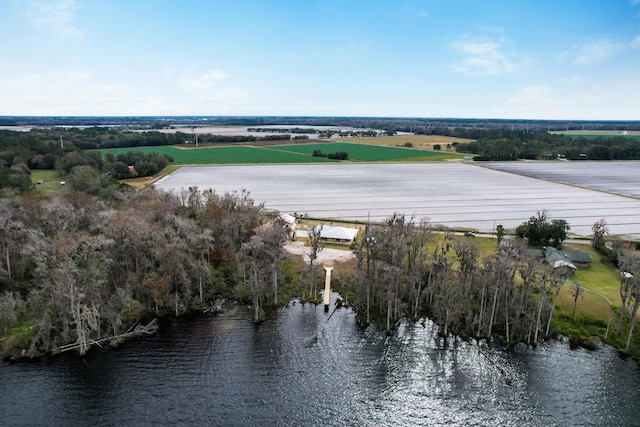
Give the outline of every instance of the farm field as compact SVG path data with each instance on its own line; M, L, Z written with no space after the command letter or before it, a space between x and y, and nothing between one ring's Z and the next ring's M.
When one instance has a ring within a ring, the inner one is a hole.
M312 156L314 150L320 150L324 153L343 151L348 152L350 161L359 161L372 162L402 160L407 161L438 161L453 158L462 158L462 155L450 153L440 153L432 151L395 147L366 145L340 142L330 142L313 144L293 144L262 146L258 147L245 145L214 147L190 148L181 148L174 146L135 147L98 150L102 153L111 153L115 155L131 151L141 151L146 154L156 152L167 154L173 157L175 165L215 164L243 164L292 163L316 163L337 162L330 159Z
M267 131L261 132L248 131L249 127L243 126L177 126L170 129L159 129L158 132L165 133L173 133L180 132L188 134L205 134L231 136L255 136L259 137L269 135L280 134L280 129L287 128L312 128L318 130L333 130L337 132L344 131L356 131L363 130L345 126L277 125L263 125L257 126ZM455 142L465 143L473 141L472 139L458 138L439 135L419 135L401 132L397 135L389 136L382 134L376 137L360 137L348 138L351 142L372 145L378 145L401 146L407 142L411 142L415 148L432 149L434 144L440 144L444 150L447 144L451 144ZM319 134L307 134L311 140L317 139ZM340 140L344 140L344 138L334 137L334 139ZM141 130L138 132L144 132L147 130ZM274 132L269 132L270 128Z
M366 145L358 143L338 142L331 143L303 144L291 144L274 146L268 147L280 151L312 155L315 150L319 150L326 154L343 151L349 153L349 161L375 162L404 160L405 161L436 161L451 157L444 153L440 153L433 151L420 150L409 148L402 148L379 145ZM456 156L462 159L462 154Z
M199 148L178 148L174 146L134 147L98 150L103 153L111 153L116 155L130 151L141 151L146 154L157 152L170 155L174 158L174 165L232 164L275 163L316 163L335 162L333 160L287 151L272 150L268 147L255 147L243 145L239 146L207 147Z
M632 239L640 239L640 200L632 198L524 176L459 162L442 163L330 163L324 164L185 167L157 182L156 187L163 190L178 191L193 186L203 189L211 188L220 193L247 189L256 202L264 202L266 208L282 212L306 214L318 218L331 218L355 221L381 221L397 212L457 229L472 229L491 233L499 223L512 230L540 210L546 209L550 217L566 219L571 227L570 234L578 236L590 236L592 224L602 218L606 219L611 235L620 235ZM586 173L591 166L587 163L580 163Z
M432 150L434 145L439 144L444 152L448 144L452 144L456 142L463 143L467 143L475 140L470 139L451 137L439 135L425 135L405 134L401 134L392 136L364 137L358 138L354 141L361 144L376 145L401 146L408 142L412 144L414 148ZM455 153L455 149L452 146L451 151Z
M640 198L640 161L608 161L569 162L563 161L539 162L487 162L477 163L477 165L512 173L562 183L633 197Z

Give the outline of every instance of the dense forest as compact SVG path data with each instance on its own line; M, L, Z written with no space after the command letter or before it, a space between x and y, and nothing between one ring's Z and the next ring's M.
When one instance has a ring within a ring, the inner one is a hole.
M36 354L75 342L83 352L93 340L123 332L148 314L157 315L168 310L178 315L194 309L210 306L216 298L231 298L263 306L259 285L250 280L251 274L262 276L262 268L268 256L276 257L268 264L281 269L283 230L279 227L269 227L271 231L259 234L270 237L270 250L267 254L260 245L269 239L255 240L264 218L261 205L256 205L246 192L220 195L210 191L200 192L193 188L178 194L159 193L151 190L143 192L118 192L116 196L105 199L80 192L63 192L48 196L32 193L0 199L0 336L7 336L0 343L3 355ZM278 301L274 298L264 299L271 304Z
M501 131L484 131L484 135L473 142L465 143L456 143L455 147L457 152L477 154L474 160L478 161L485 160L516 160L520 159L539 160L561 159L578 160L640 160L640 139L631 137L616 136L579 137L543 132L514 132L503 130ZM456 136L465 135L470 136L479 134L479 132L456 132Z

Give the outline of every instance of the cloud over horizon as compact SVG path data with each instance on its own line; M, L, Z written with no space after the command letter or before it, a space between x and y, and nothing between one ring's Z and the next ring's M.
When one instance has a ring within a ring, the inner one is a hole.
M455 51L462 55L463 59L453 65L454 71L464 74L477 75L494 75L512 72L520 67L503 52L504 48L504 41L501 39L495 40L483 39L472 40L462 40L451 43L450 47Z

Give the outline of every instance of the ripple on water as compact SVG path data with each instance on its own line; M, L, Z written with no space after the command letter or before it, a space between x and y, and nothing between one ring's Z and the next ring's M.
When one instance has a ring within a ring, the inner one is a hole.
M0 364L0 423L11 425L100 425L299 425L304 424L377 426L382 425L470 425L543 426L556 425L634 425L640 417L635 401L640 394L640 373L635 363L621 358L611 348L570 350L567 343L554 341L536 348L519 346L511 351L472 342L439 339L431 322L402 322L390 337L374 326L363 329L357 326L354 314L346 309L337 310L330 319L322 306L294 304L280 311L278 317L255 326L247 316L190 317L162 323L159 335L131 341L117 351L92 351L84 360L70 354L29 364ZM310 345L305 340L315 334L318 339Z

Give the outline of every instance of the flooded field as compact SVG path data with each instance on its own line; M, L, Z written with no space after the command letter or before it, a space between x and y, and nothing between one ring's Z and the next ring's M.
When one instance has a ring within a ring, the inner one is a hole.
M455 228L467 228L490 233L498 223L512 230L539 210L546 209L550 217L567 219L571 227L571 235L590 236L593 223L602 218L606 219L611 234L640 239L640 199L622 196L624 186L613 194L492 169L473 164L453 163L352 164L342 163L318 165L282 165L185 167L157 182L155 187L169 191L178 191L193 186L203 189L211 188L220 193L246 189L256 202L264 202L267 209L290 213L307 214L312 217L365 221L369 218L373 221L380 221L396 212ZM595 163L575 163L583 168L581 172L589 176ZM613 174L618 163L606 163L611 166L609 173Z

